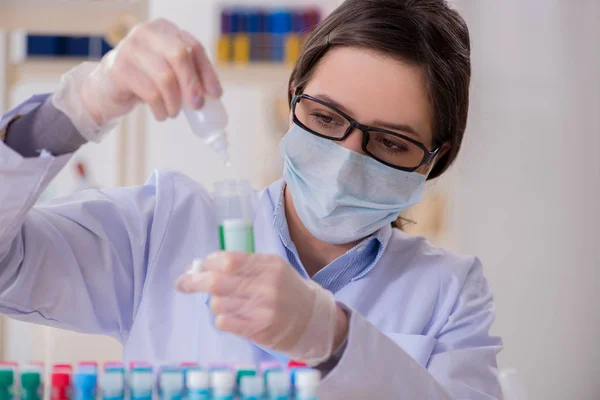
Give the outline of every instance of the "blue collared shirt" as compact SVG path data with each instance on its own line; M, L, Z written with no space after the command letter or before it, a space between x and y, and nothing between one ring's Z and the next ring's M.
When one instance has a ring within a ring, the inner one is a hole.
M350 282L358 280L364 277L374 268L386 249L388 243L392 233L392 225L387 225L366 238L318 272L311 278L317 283L334 294ZM296 269L298 273L306 279L310 278L300 259L295 245L291 239L285 213L284 196L285 185L283 185L274 209L273 224L278 233L285 248L289 263Z

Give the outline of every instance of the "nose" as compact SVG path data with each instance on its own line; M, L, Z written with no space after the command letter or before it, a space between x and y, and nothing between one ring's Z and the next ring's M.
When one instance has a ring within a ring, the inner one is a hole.
M344 147L354 152L364 155L366 155L362 148L363 134L361 130L357 128L353 128L349 135L342 141L338 143Z

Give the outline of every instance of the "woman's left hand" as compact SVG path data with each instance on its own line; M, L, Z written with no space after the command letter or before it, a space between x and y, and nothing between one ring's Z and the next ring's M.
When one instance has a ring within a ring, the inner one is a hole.
M216 325L218 329L236 334L260 345L288 355L291 359L305 362L310 365L316 365L328 359L347 337L349 326L348 319L344 311L338 307L332 294L312 281L303 279L293 268L279 256L263 254L251 254L236 252L217 252L208 257L202 267L202 271L189 273L182 276L176 282L177 289L185 293L204 292L211 294L210 306L212 311L216 316Z

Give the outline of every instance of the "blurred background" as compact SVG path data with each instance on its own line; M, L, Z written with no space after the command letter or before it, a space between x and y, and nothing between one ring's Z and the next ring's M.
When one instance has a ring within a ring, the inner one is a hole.
M425 201L405 215L418 222L407 229L455 251L480 256L495 294L498 318L492 333L503 337L505 346L498 359L503 370L514 368L526 399L600 399L600 350L597 342L600 335L600 115L600 0L457 0L452 2L465 18L471 30L473 71L470 116L464 147L457 163L446 176L430 185ZM225 90L224 101L230 116L229 133L236 170L251 180L255 188L262 188L280 177L282 165L277 145L287 128L287 79L305 33L343 1L339 0L53 0L0 0L0 110L7 110L36 93L54 91L62 74L84 59L97 59L118 42L135 23L161 16L171 20L200 39L216 64ZM101 144L84 146L44 195L47 199L92 186L102 188L143 183L154 168L176 168L209 187L224 176L218 160L189 129L183 117L158 124L145 107L138 108ZM60 331L5 319L0 321L0 359L20 361L73 362L84 360L120 360L120 345L110 339Z

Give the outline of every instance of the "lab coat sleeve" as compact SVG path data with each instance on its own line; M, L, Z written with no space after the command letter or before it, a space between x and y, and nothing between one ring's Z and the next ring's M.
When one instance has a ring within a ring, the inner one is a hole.
M55 157L44 151L36 158L25 158L0 142L0 312L16 319L82 332L109 335L121 341L125 340L132 323L142 291L147 267L151 263L160 244L171 206L169 196L157 200L158 178L151 179L145 186L107 190L91 190L36 206L36 201L43 190L69 160L70 154ZM20 113L32 110L32 101L21 106ZM161 187L167 194L172 191L170 187ZM168 186L171 181L165 180L159 185ZM6 123L8 118L4 118L1 123Z
M502 346L500 338L490 336L488 332L495 315L491 293L482 272L480 262L476 261L469 273L459 296L455 302L450 315L436 338L437 341L426 368L422 366L393 341L357 312L351 311L349 336L347 347L338 364L323 380L319 393L322 399L363 399L375 397L382 399L417 399L421 400L454 399L485 400L500 398L500 389L497 377L496 356Z

